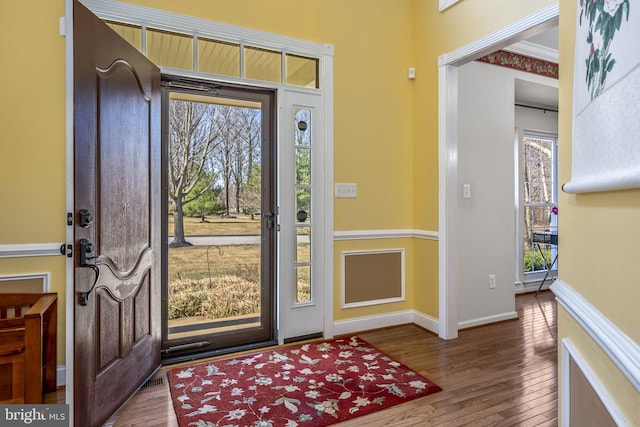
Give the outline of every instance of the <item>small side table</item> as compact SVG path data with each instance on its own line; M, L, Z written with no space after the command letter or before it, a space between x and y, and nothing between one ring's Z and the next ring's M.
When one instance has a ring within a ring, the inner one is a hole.
M556 264L558 257L558 253L556 249L556 254L552 262L548 264L542 250L541 245L550 246L557 246L557 242L558 236L557 232L533 232L533 242L536 246L539 252L542 257L546 269L546 273L537 290L535 295L537 296L545 282L548 277L552 277L552 268Z

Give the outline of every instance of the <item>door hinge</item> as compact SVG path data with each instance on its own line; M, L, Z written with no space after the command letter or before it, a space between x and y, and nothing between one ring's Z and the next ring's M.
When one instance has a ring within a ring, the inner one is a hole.
M73 224L73 213L69 212L67 214L67 226L72 226Z

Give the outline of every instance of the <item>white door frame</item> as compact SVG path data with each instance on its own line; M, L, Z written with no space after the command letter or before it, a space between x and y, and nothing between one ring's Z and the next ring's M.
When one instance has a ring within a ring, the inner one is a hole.
M543 31L558 24L559 12L559 3L555 2L550 5L507 26L439 57L438 88L438 115L439 185L439 337L445 339L453 339L458 337L458 269L457 222L458 168L457 145L458 113L457 109L458 95L458 67L470 61Z

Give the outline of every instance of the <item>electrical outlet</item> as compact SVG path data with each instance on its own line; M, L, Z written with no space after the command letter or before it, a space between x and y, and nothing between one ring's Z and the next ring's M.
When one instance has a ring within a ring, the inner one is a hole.
M491 274L490 276L489 274L489 289L495 289L496 287L496 279L495 274Z
M335 198L357 198L357 183L335 183Z

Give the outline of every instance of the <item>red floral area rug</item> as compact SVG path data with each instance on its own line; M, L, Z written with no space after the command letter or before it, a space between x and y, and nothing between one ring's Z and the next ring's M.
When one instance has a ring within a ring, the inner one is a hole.
M325 426L363 415L439 391L441 388L358 337L352 337L277 349L168 370L168 376L172 398L179 426L236 427L312 427Z

